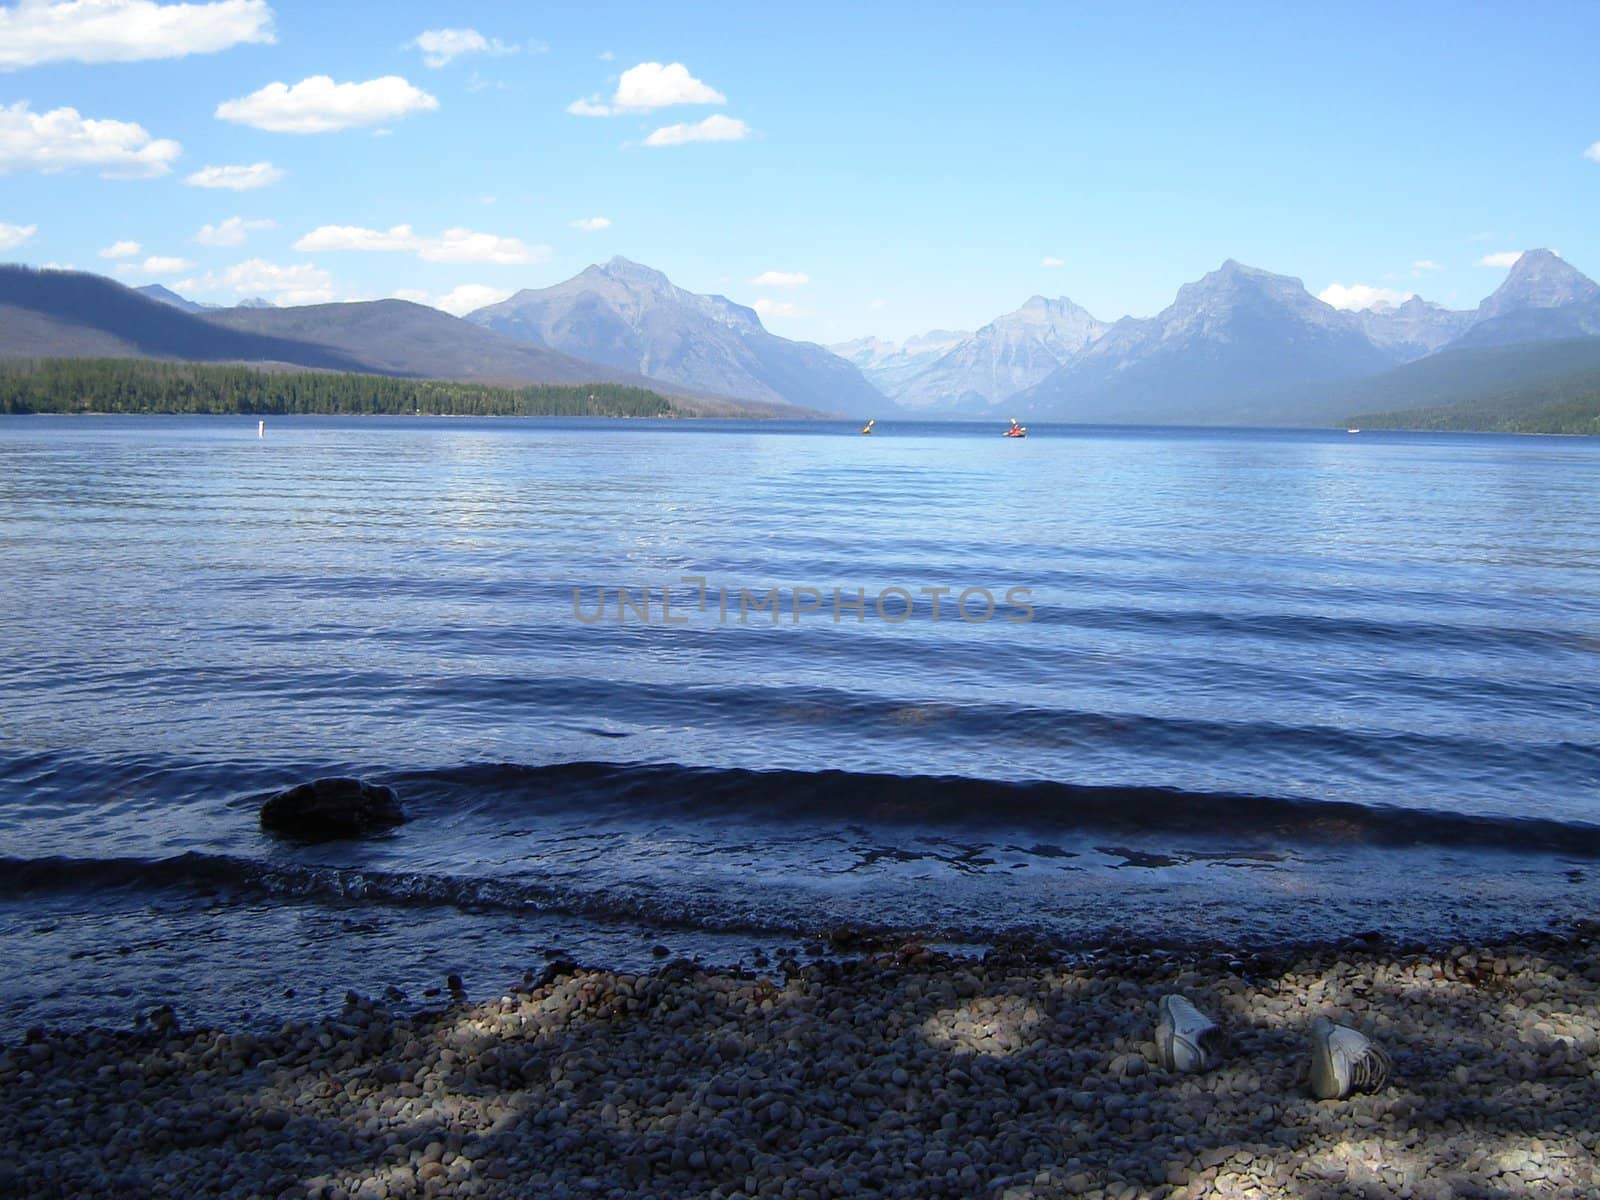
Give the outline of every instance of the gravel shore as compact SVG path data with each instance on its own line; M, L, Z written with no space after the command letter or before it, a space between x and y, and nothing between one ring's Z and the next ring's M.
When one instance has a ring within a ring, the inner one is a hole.
M978 961L946 958L912 944L846 962L779 959L758 970L704 970L680 961L643 976L556 966L495 1000L409 1015L354 995L338 1015L266 1034L182 1029L162 1010L137 1031L37 1032L0 1050L0 1194L33 1197L720 1197L1143 1197L1585 1197L1600 1189L1600 930L1430 953L1360 945L1237 957L1126 949L1064 959L1012 948ZM1322 1014L1364 1030L1392 1054L1396 1075L1381 1093L1318 1103L1306 1091L1310 1022ZM1158 998L1180 990L1234 1034L1234 1054L1210 1074L1178 1077L1159 1069L1151 1037Z

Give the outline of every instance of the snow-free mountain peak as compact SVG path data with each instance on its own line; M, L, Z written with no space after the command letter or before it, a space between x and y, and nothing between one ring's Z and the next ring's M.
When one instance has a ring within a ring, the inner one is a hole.
M1548 249L1535 249L1524 252L1511 267L1504 282L1478 306L1472 324L1454 344L1459 347L1505 345L1600 335L1600 286Z
M670 289L674 287L666 275L655 269L628 259L619 255L612 258L602 265L591 266L585 273L591 271L600 273L631 286Z
M737 399L788 403L831 412L881 412L887 405L853 365L818 346L788 340L767 332L754 310L717 295L697 294L675 286L663 272L618 256L551 287L523 290L505 301L474 311L466 319L484 327L585 359L611 365L686 388Z
M1337 310L1308 293L1299 279L1267 272L1230 259L1198 280L1181 286L1172 305L1149 319L1124 318L1036 386L1011 400L1024 411L1074 420L1109 421L1227 421L1247 418L1250 397L1306 383L1353 378L1380 370L1394 360L1367 337L1356 314Z
M1511 267L1504 282L1480 304L1477 315L1480 321L1496 318L1514 310L1534 308L1551 309L1592 302L1600 298L1600 286L1549 249L1532 249L1523 253Z
M1015 311L1005 314L958 342L888 393L902 406L924 412L978 412L1043 379L1102 334L1107 326L1071 300L1034 295Z

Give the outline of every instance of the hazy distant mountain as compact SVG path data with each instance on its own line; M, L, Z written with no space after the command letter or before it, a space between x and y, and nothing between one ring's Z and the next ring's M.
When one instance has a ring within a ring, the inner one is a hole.
M831 351L855 365L870 382L887 396L894 398L905 383L971 334L965 331L934 330L898 343L875 337L866 337L827 347Z
M1002 316L956 344L891 394L902 407L921 412L965 412L982 411L1034 385L1077 356L1109 327L1066 298L1050 299L1035 295L1016 311Z
M880 413L887 403L854 366L820 346L783 339L765 330L755 312L720 296L695 294L674 286L663 273L618 257L549 288L523 290L507 300L470 313L467 320L487 330L682 387L744 399L795 404L831 412Z
M1022 413L1077 421L1225 423L1257 419L1252 399L1298 384L1334 381L1375 373L1395 361L1369 339L1357 314L1337 310L1309 294L1298 279L1273 274L1228 260L1217 270L1181 288L1174 303L1152 319L1123 318L1066 365L1008 403ZM1293 412L1276 415L1278 423L1300 423Z
M160 284L153 284L134 288L134 291L187 312L200 313L216 311L228 306L190 300ZM261 297L251 297L238 302L234 307L249 308L272 308L277 306L271 301Z
M1463 347L1563 339L1600 334L1600 286L1547 249L1525 251L1511 268L1503 284L1479 305L1472 325L1454 344Z
M206 311L212 307L188 299L159 284L152 284L131 289L140 294L184 311L194 313Z
M1380 304L1357 313L1361 327L1373 344L1400 361L1411 361L1433 353L1457 338L1469 328L1476 319L1475 312L1451 310L1414 296L1399 305Z

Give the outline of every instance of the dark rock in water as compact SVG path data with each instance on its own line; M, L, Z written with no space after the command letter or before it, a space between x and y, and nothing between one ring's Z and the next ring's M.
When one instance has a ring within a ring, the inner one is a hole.
M352 778L324 778L300 785L273 796L260 809L260 821L263 828L285 836L317 840L357 836L403 823L405 818L393 789Z

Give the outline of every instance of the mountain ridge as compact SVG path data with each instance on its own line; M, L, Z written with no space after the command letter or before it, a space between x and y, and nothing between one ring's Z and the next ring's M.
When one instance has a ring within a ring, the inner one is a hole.
M1042 380L1099 338L1109 326L1066 297L1052 299L1035 294L1017 309L995 319L950 348L903 383L891 397L903 407L922 412L956 412L966 408L995 406Z
M1011 398L1011 403L1034 416L1086 421L1231 423L1250 419L1250 397L1299 383L1351 378L1380 370L1393 361L1369 341L1355 314L1336 309L1308 293L1298 278L1273 274L1229 259L1199 280L1181 286L1173 303L1152 318L1122 318L1074 359L1036 385Z
M603 264L593 264L566 281L542 289L523 289L508 299L468 313L466 320L484 329L637 374L654 381L750 400L784 403L837 412L881 411L887 403L854 365L816 344L787 340L765 330L756 311L719 295L692 293L673 284L664 273L618 256Z

